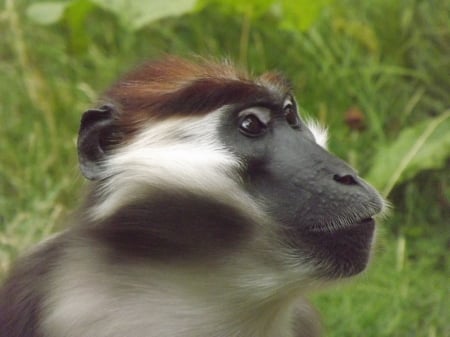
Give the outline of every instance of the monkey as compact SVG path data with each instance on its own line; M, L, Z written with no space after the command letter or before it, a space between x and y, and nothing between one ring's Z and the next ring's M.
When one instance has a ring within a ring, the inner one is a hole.
M321 335L320 318L307 299L310 292L329 284L361 273L369 263L376 231L375 219L385 210L385 202L377 191L361 178L354 169L328 151L326 130L300 114L291 83L279 72L267 72L260 76L253 76L227 62L168 56L146 62L123 76L105 92L97 106L86 111L81 118L77 146L80 170L89 183L81 205L71 218L66 229L36 246L18 260L0 290L0 337L315 337Z

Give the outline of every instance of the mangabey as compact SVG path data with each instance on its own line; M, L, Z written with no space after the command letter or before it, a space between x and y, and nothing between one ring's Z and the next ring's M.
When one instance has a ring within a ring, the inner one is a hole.
M318 319L303 295L317 286L357 274L365 268L369 259L375 226L373 217L383 210L383 201L377 192L358 176L352 168L326 151L324 131L300 117L288 82L276 73L267 73L255 79L229 65L202 60L196 63L173 57L146 63L122 78L106 92L101 105L84 113L79 132L78 149L81 171L91 182L85 201L68 229L38 246L18 262L0 292L0 337L312 337L318 335Z

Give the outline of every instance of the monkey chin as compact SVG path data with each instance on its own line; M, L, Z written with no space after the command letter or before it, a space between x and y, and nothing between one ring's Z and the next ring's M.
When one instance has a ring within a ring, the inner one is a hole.
M358 274L365 270L369 262L375 235L375 220L372 218L365 218L360 221L342 226L338 226L330 228L324 228L320 230L304 231L301 234L301 244L305 244L307 249L302 248L302 253L308 255L308 260L315 264L318 278L325 280L333 280L350 277Z

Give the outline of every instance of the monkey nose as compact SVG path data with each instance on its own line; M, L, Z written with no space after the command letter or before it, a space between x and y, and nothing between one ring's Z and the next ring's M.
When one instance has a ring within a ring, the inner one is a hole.
M352 174L335 174L333 177L334 180L339 183L345 185L358 185L358 182L356 176Z

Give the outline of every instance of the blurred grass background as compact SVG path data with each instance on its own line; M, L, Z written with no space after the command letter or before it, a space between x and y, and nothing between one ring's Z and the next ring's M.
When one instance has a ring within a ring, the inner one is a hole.
M386 194L394 206L392 214L380 227L376 251L370 270L356 280L314 296L313 300L322 314L327 336L450 336L449 300L450 192L449 92L450 88L450 1L427 0L321 1L311 6L308 1L254 0L244 4L235 0L174 1L181 4L171 17L163 14L159 19L145 17L145 11L135 11L147 1L136 1L120 10L108 7L108 1L92 0L55 1L48 7L35 6L41 2L4 0L0 5L0 276L5 273L17 255L31 245L64 226L64 220L77 205L84 181L78 170L75 143L80 114L94 104L99 94L122 73L143 60L171 53L187 56L197 54L222 58L226 56L257 74L269 69L278 69L291 79L303 112L328 126L331 134L330 149L353 165ZM142 19L140 24L133 23L136 16Z

